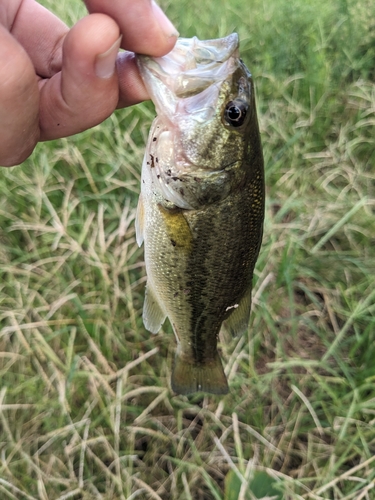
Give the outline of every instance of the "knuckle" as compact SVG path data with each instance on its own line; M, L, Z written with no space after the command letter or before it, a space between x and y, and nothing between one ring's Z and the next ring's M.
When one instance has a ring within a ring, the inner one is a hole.
M12 57L6 58L8 59L2 63L2 72L3 76L0 82L0 90L2 98L3 99L11 97L19 97L27 93L28 87L36 81L36 76L32 64L27 55L22 49L13 51Z
M15 151L16 148L12 148L6 151L0 151L0 167L10 167L14 166L19 165L25 161L32 153L35 147L35 144L29 144L26 146L21 147Z

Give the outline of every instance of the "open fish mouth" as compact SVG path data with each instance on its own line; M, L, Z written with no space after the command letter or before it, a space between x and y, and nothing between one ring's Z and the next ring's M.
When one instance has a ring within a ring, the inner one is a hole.
M212 85L218 84L224 80L236 70L239 56L239 41L238 34L234 33L226 37L219 39L201 41L196 37L189 39L179 37L173 50L165 56L158 58L153 58L146 56L138 55L138 63L141 74L158 113L174 112L177 99L193 96L202 92Z

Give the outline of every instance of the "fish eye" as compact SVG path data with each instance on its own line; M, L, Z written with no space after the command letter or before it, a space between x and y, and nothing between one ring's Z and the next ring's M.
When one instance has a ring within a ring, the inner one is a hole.
M227 123L233 127L239 127L245 122L248 106L244 101L238 99L233 101L228 102L225 108L224 114L224 118Z

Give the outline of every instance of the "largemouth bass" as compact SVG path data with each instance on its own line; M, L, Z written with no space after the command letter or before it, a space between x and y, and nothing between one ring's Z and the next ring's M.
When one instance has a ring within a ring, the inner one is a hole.
M222 325L234 335L242 334L248 327L251 305L252 278L261 243L264 217L264 174L262 150L251 75L239 57L239 43L237 33L224 38L204 41L180 38L172 51L161 59L138 55L138 63L142 77L158 112L151 128L142 169L141 192L138 207L136 224L137 242L144 245L147 282L143 315L144 326L151 332L157 333L166 318L170 319L177 341L177 347L170 385L176 393L185 394L201 391L218 394L228 393L228 384L217 349L217 340Z

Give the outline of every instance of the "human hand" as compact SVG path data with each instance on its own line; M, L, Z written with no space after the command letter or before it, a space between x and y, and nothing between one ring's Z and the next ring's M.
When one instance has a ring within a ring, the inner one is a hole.
M174 47L178 33L158 6L149 0L84 0L90 14L79 21L69 30L64 23L34 0L0 0L0 165L7 166L19 164L29 156L38 142L69 136L94 126L108 117L116 107L129 106L148 98L135 63L134 52L157 56L165 55ZM118 52L120 46L130 52Z

